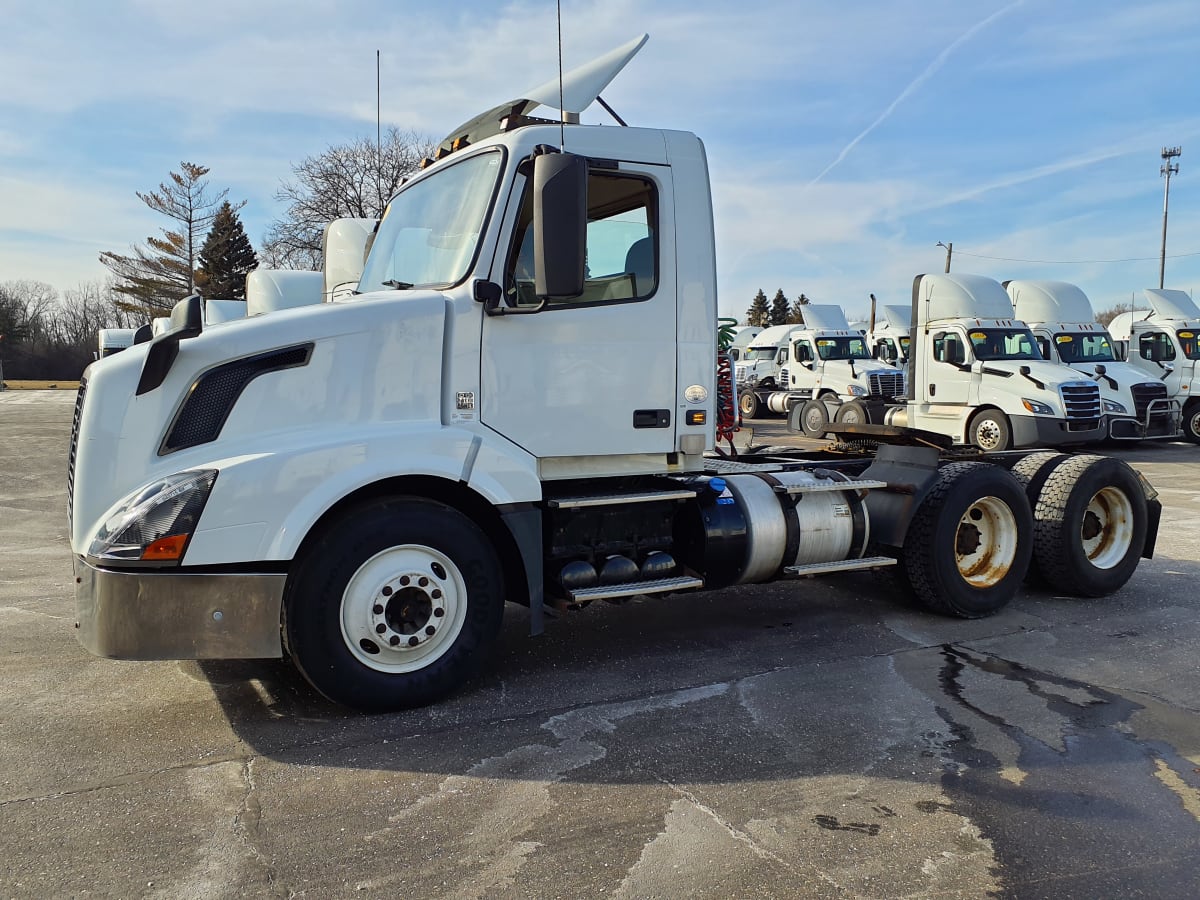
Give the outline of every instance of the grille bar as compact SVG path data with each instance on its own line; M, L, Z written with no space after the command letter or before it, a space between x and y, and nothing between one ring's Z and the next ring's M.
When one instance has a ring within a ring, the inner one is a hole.
M73 509L74 479L79 432L87 383L86 375L81 378L74 409L68 456L67 487L67 503L68 525L72 522Z
M868 377L868 388L871 396L896 397L903 396L905 392L904 376L903 372L869 372Z
M1098 385L1086 382L1075 382L1061 385L1060 392L1063 401L1067 419L1098 419L1101 415L1101 399Z

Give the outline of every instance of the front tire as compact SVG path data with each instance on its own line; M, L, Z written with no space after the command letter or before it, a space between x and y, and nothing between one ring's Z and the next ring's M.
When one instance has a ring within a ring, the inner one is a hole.
M1007 417L1001 412L994 410L986 410L977 414L971 421L969 429L969 442L984 452L994 452L1006 450L1011 446L1011 429Z
M1183 438L1187 441L1196 444L1200 444L1200 402L1192 401L1184 408L1182 425L1183 431Z
M739 410L743 418L752 419L758 416L760 404L756 395L754 392L748 390L738 395Z
M932 611L967 618L977 618L993 614L1004 607L1016 593L1026 573L1032 553L1033 522L1030 507L1019 481L1002 467L980 462L959 462L940 467L935 484L914 514L905 538L901 562L912 589L921 603Z
M496 554L481 529L456 509L423 498L403 497L376 501L350 510L328 525L308 547L288 580L284 606L284 632L289 651L300 672L323 695L334 702L364 710L388 711L428 704L450 693L478 671L500 626L504 602L502 573Z

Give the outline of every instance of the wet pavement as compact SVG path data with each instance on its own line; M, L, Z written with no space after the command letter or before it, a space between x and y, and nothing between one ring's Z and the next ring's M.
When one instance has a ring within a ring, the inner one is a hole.
M64 492L65 452L73 397L66 391L0 395L0 854L0 887L6 896L786 897L1200 897L1200 662L1200 625L1197 448L1177 443L1115 451L1145 472L1165 503L1158 554L1115 596L1086 602L1028 589L1008 609L987 620L950 620L907 609L867 572L590 608L552 620L543 638L530 639L526 611L511 606L495 658L482 678L440 706L401 714L364 717L324 703L283 661L131 663L95 659L76 644Z

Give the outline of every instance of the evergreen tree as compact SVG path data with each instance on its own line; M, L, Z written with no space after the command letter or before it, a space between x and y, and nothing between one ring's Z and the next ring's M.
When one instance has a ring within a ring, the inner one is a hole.
M802 292L797 299L793 302L786 323L800 325L804 324L803 307L809 304L809 300Z
M256 254L232 205L226 200L218 210L198 258L199 267L196 273L196 284L207 298L245 300L246 274L258 266Z
M160 183L158 192L136 194L149 208L177 222L175 230L161 229L161 237L148 237L145 246L134 245L131 257L103 251L99 259L117 279L113 289L125 297L122 308L134 312L147 319L168 314L176 302L195 290L195 269L201 242L214 220L218 209L225 200L228 190L210 192L205 176L210 169L190 162L181 162L181 173L170 173L168 182ZM232 208L239 209L245 204L241 203Z
M782 289L778 289L772 300L769 317L770 325L774 326L787 324L790 310L790 302L783 293Z
M752 304L747 311L747 321L751 326L760 327L766 327L770 318L770 309L766 295L760 288L753 299Z

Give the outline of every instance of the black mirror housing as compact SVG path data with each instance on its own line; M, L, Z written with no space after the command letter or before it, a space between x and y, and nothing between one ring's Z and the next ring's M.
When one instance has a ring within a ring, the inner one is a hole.
M535 293L541 298L568 298L581 295L584 284L586 246L588 161L586 157L564 153L543 153L535 157L533 177L534 203L533 217L534 241Z

